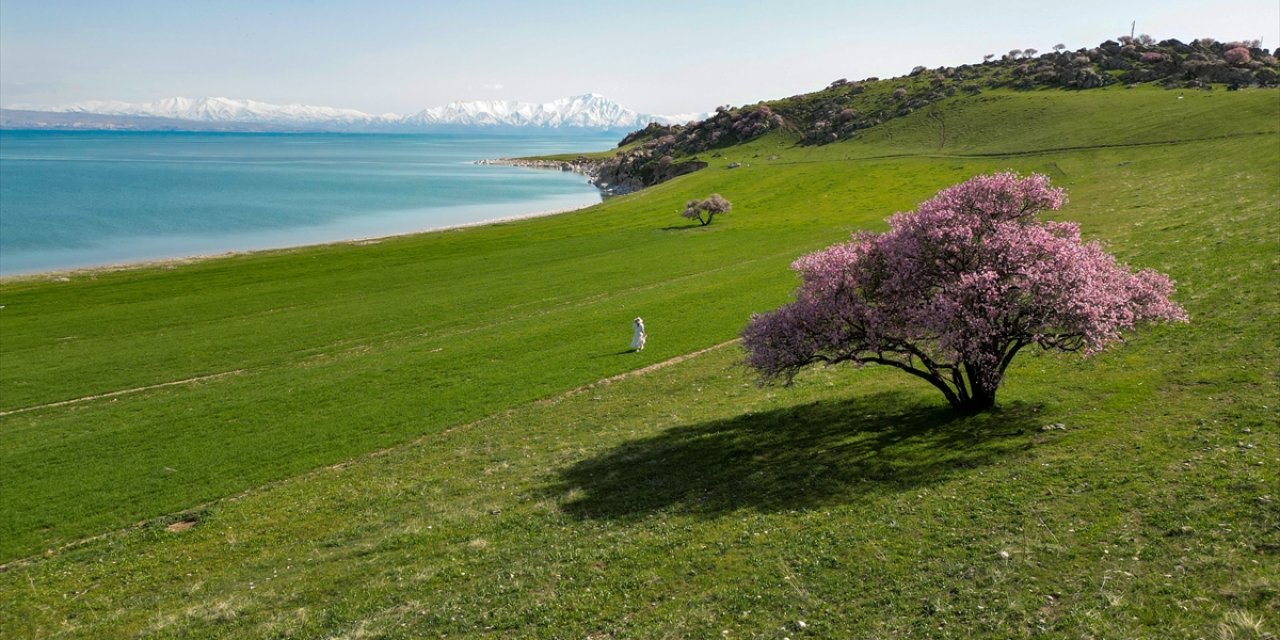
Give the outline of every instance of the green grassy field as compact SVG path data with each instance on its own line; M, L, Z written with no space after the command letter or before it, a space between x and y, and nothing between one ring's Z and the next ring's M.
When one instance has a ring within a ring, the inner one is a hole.
M0 636L7 637L435 637L1227 637L1275 631L1280 609L1280 302L1280 95L1273 91L1191 92L1114 88L1087 92L987 92L891 121L847 143L802 148L778 133L721 152L706 170L572 214L383 241L251 254L184 265L4 281L0 289L0 583ZM995 413L957 420L928 386L891 371L836 369L806 373L789 389L756 389L733 344L572 394L569 390L730 341L751 315L784 302L796 281L786 267L795 256L842 239L977 173L1008 168L1046 173L1070 192L1063 212L1125 261L1172 274L1192 324L1143 331L1122 348L1088 359L1028 354L1014 364ZM678 217L684 201L714 191L733 201L734 211L704 228ZM642 354L623 353L633 316L645 316L651 343Z

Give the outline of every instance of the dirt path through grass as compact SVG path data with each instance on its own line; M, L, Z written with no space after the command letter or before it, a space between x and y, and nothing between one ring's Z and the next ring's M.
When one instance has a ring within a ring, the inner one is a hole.
M49 403L18 408L4 411L0 411L0 417L42 409L64 406L137 393L160 388L198 383L246 373L244 368L229 371L155 384L103 393Z
M741 340L736 338L712 346L649 365L645 367L598 380L562 393L550 398L538 401L539 404L554 404L566 398L602 385L606 385L648 373L681 363L688 360L739 342Z

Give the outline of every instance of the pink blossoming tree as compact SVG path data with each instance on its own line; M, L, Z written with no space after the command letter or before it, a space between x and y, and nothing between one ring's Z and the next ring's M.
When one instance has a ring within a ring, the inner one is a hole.
M1121 332L1152 321L1187 321L1183 309L1169 299L1173 284L1167 276L1150 270L1134 272L1119 264L1096 242L1082 243L1077 223L1038 220L1039 211L1060 209L1066 198L1063 190L1051 187L1046 176L1003 173L979 176L942 191L912 212L891 216L888 233L856 233L852 240L800 258L792 266L803 278L795 301L769 313L755 315L742 333L749 363L766 381L782 379L788 383L799 370L813 363L879 364L898 368L935 386L957 410L973 413L992 407L1007 366L1023 348L1034 345L1047 349L1093 353L1121 339Z
M1250 50L1242 46L1237 46L1227 50L1223 55L1224 59L1229 63L1235 65L1239 65L1246 64L1251 61L1251 55Z

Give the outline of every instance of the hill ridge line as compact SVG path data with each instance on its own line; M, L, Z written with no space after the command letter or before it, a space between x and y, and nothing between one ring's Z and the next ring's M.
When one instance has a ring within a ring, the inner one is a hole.
M886 154L848 158L833 161L844 162L905 158L983 158L1022 157L1064 152L1166 146L1173 146L1229 139L1259 136L1278 135L1280 131L1257 131L1177 140L1056 147L1031 150L990 152L958 153L931 153L927 152L915 153ZM814 159L774 161L769 165L808 164L832 162L832 160Z
M334 464L313 468L297 475L268 482L237 493L215 499L177 511L148 518L131 525L71 541L40 553L0 563L0 573L33 564L42 559L115 535L171 521L198 521L199 514L220 503L237 501L286 483L310 478L326 472L339 471L362 461L378 458L447 435L472 428L490 420L508 416L523 408L534 406L548 406L596 387L611 384L673 366L739 342L740 338L734 339L676 356L633 370L611 376L537 400L513 407L437 432L422 435L397 444L361 454ZM188 383L197 379L153 385L142 389ZM239 371L203 376L207 378L231 375ZM81 401L77 399L56 404L67 404ZM36 408L32 407L16 411L23 411Z

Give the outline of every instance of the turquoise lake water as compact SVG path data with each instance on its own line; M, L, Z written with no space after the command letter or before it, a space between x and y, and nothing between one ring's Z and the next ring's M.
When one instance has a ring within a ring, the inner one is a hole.
M1 131L0 136L0 276L384 236L541 212L574 208L601 201L601 195L580 174L472 164L478 159L609 149L619 136L605 133L518 135L423 134L419 135L282 134Z

